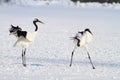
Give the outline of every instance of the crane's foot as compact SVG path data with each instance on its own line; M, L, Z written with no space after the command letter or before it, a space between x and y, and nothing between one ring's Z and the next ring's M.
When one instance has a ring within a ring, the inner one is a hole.
M92 68L95 69L95 67Z

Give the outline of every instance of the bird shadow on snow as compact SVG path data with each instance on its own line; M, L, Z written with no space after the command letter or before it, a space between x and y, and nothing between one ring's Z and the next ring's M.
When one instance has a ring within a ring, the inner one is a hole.
M54 66L55 65L60 65L58 66L62 65L66 65L67 66L68 65L69 67L70 62L71 61L67 59L63 59L51 58L29 58L29 61L31 61L32 59L33 63L28 65L33 66L47 66L49 64ZM93 64L97 67L102 67L115 68L120 68L120 63L111 62L105 61L103 62L93 61ZM74 61L73 59L73 65L72 66L77 65L81 66L79 65L83 66L87 66L91 65L88 59L88 62L87 60L85 61ZM34 62L35 62L35 63L34 64ZM39 63L36 63L37 62Z
M35 66L37 67L42 66L40 67L45 66L39 63L33 63L31 64L29 65L31 66Z
M32 63L30 64L28 63L25 65L30 66L34 66L39 67L42 66L40 67L44 66L44 65L37 63ZM12 66L13 64L18 65L22 65L22 63L13 63Z
M108 61L101 62L93 61L93 65L94 64L96 68L99 67L114 68L120 68L120 63L110 62L106 62ZM75 61L74 64L77 64L85 66L87 65L91 65L89 61Z
M56 58L40 58L42 57L38 58L34 58L32 57L30 58L31 57L27 58L27 64L28 66L32 66L39 67L48 66L49 64L55 66L53 65L57 66L55 65L61 66L66 65L64 66L69 66L70 62L70 59L66 59ZM120 68L120 62L105 61L103 62L104 61L99 62L101 61L97 61L93 60L93 64L94 64L96 68L99 67L115 68ZM73 65L72 66L76 65L81 66L90 66L91 65L89 61L89 60L82 61L78 60L80 61L76 60L74 62L74 58L73 61ZM11 64L20 65L21 65L23 64L19 61L21 61L21 57L18 58L15 57L17 56L13 57L8 57L8 58L12 59L10 58L15 59L14 61L16 61L16 58L17 60L17 64L16 62Z
M101 67L105 67L116 68L120 68L120 62L114 63L116 62L95 62L95 65Z

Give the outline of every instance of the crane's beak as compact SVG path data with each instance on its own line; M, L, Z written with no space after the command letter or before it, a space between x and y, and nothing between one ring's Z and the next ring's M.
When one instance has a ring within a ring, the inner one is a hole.
M90 32L93 36L93 34L89 29L89 34Z
M93 35L93 34L90 29L89 30L88 28L84 30L87 31L91 34Z
M40 23L44 24L45 23L39 20Z

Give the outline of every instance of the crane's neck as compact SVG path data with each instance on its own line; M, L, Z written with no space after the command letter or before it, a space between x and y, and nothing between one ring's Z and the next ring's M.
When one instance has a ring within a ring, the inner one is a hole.
M38 25L37 27L36 21L33 21L33 23L35 27L35 31L39 30L38 29Z

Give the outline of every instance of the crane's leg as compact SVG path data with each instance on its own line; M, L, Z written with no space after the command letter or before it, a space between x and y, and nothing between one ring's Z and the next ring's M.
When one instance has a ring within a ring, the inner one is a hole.
M72 52L71 57L70 64L70 68L72 65L73 55L77 47L76 45Z
M26 48L22 50L22 63L25 68L26 66L26 57L25 56L26 52Z
M91 59L89 52L87 47L85 47L87 51L87 54L91 64L93 69L95 69L95 68Z
M89 59L93 69L95 69L95 68L92 62L89 52L87 52L88 56Z

